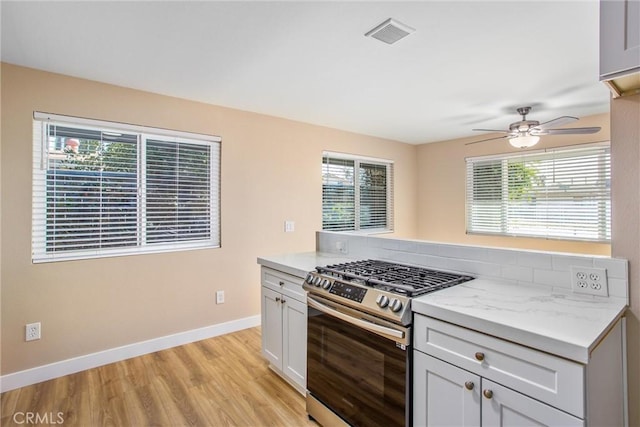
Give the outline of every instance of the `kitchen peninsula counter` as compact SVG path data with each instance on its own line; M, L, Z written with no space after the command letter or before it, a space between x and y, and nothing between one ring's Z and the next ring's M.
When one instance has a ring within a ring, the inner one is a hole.
M582 363L588 363L591 352L608 332L623 315L627 306L623 299L591 296L559 291L550 287L520 285L484 279L477 279L419 297L412 301L412 308L414 312L438 319Z
M472 413L492 420L492 424L504 424L503 414L518 414L546 425L624 425L628 404L625 388L626 311L629 299L627 260L602 256L475 246L318 231L316 241L318 253L293 254L258 259L260 264L281 270L286 269L300 279L317 266L352 260L374 259L413 265L435 270L469 275L476 279L412 299L413 415L415 424L428 425L425 402L432 401L443 419L455 419L456 415ZM607 279L608 297L573 293L571 282L576 268L594 269ZM473 398L458 401L439 397L461 392L473 394ZM433 375L446 379L428 386L425 381Z
M258 257L257 261L260 265L282 271L297 277L305 278L308 272L313 271L318 266L322 266L354 260L346 256L340 256L335 254L331 254L319 252L302 252L300 253L293 253L262 257Z
M479 278L456 286L421 296L412 300L412 311L435 318L582 363L588 363L589 355L614 324L624 315L627 305L623 298L599 297L578 294L550 287L522 285L490 279ZM354 260L354 258L333 253L313 252L303 252L258 257L258 264L302 278L316 267Z

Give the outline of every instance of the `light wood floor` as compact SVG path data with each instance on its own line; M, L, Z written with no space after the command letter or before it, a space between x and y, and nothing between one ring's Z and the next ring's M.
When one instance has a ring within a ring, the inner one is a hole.
M47 413L52 423L65 426L318 426L306 416L304 398L268 368L267 363L260 357L260 328L258 327L134 358L3 393L1 397L1 426L26 425L14 423L14 413L38 412L42 418ZM58 422L57 413L62 412L63 423ZM24 418L19 414L16 421L23 422Z

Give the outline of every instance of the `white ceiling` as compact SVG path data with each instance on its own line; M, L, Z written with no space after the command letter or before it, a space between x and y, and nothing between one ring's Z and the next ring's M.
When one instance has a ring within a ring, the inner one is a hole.
M1 59L5 62L103 82L417 144L474 135L473 127L504 129L519 118L514 108L531 104L534 108L528 119L546 121L561 115L585 116L609 111L609 92L598 80L598 1L475 1L368 2L246 1L30 2L2 1ZM389 17L415 28L416 32L390 46L363 34Z

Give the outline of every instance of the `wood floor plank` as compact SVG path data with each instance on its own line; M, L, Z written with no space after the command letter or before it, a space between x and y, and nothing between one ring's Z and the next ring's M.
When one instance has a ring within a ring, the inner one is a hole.
M255 421L248 418L242 411L238 412L238 408L234 405L229 403L225 398L218 395L216 389L211 389L208 383L190 389L190 395L194 399L199 411L208 424L207 425L224 427L227 426L249 426Z
M123 426L168 426L240 426L244 427L279 426L318 426L307 418L304 397L268 368L268 364L260 355L260 328L257 327L118 362L4 393L0 397L1 404L0 423L1 427L17 425L12 418L16 412L63 413L64 427Z
M88 371L82 371L77 373L71 374L60 378L54 381L55 389L55 395L62 399L69 397L72 398L78 394L83 392L83 390L87 390L89 382L89 375Z
M193 402L188 394L186 384L175 377L159 376L152 381L152 386L155 394L158 396L159 400L166 412L172 425L180 425L191 426L204 425L204 423L200 418L199 414L194 408Z
M131 414L130 418L137 425L162 426L169 425L170 422L165 410L162 405L151 384L139 387L135 391L135 395L127 396L125 400L129 407Z
M286 425L297 426L305 425L312 426L317 425L313 422L309 421L306 415L306 404L299 392L289 385L281 378L268 370L255 382L256 387L252 389L251 399L257 401L263 401L272 407L277 414L277 420L284 420ZM300 419L299 414L303 415L302 420Z
M217 410L218 417L219 421L226 421L225 424L236 425L249 425L256 422L256 419L250 411L247 411L247 407L241 398L230 392L228 398L222 399L218 399L214 401L209 400L207 403ZM211 390L205 385L204 385L203 391ZM202 406L202 401L200 403Z
M89 396L89 392L79 392L61 399L56 406L56 414L61 411L64 424L78 426L89 426L93 424L92 415L90 410L91 404Z
M146 356L136 357L122 362L122 372L134 389L146 385L150 384L151 381L148 369L146 368L144 360Z
M123 373L121 368L122 364L121 362L112 364L100 368L98 373L103 396L101 396L101 399L110 400L117 397L121 397L125 393L132 391L135 387L131 384L129 380Z
M20 395L20 390L16 390L15 392L2 393L0 396L0 418L4 418L11 414L15 413L18 401L19 393Z

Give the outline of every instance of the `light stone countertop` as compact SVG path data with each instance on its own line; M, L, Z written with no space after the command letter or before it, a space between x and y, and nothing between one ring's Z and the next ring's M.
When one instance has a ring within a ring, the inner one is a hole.
M564 293L542 286L526 286L481 279L476 279L459 285L422 296L412 300L412 311L435 318L582 363L588 363L590 353L623 314L626 308L625 300L618 298L595 297L568 292Z
M318 266L325 266L342 262L353 261L354 259L344 256L339 256L335 254L326 254L318 252L305 252L301 253L293 253L270 256L262 257L258 257L258 264L278 270L304 279L309 271L313 271Z
M428 316L582 363L587 363L591 352L626 310L626 302L620 298L604 298L559 291L545 286L528 286L483 279L475 279L468 282L422 296L412 300L412 311ZM262 257L257 258L259 264L302 278L316 267L353 260L349 257L315 252L304 252Z

